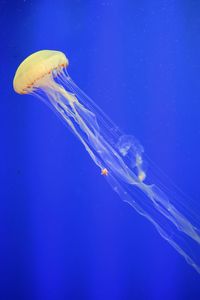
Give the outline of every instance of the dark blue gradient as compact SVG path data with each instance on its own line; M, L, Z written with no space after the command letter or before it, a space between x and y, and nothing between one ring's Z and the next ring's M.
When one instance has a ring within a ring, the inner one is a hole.
M52 112L34 97L15 95L12 86L13 77L19 63L30 54L41 49L63 50L70 60L69 73L76 83L127 133L136 135L151 158L189 195L198 203L200 193L199 178L200 156L200 2L193 0L186 0L96 1L65 0L8 1L0 0L0 52L1 56L0 71L1 124L0 171L1 186L0 193L0 299L71 300L193 300L200 299L200 277L169 244L162 239L151 224L118 198L99 172L80 143Z

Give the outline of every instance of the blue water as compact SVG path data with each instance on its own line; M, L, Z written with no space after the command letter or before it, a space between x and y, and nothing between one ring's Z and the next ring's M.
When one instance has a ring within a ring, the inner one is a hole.
M80 143L52 112L34 97L16 95L12 87L13 76L20 62L31 53L43 49L63 50L70 60L69 73L75 81L124 131L137 137L149 155L194 201L198 202L200 193L199 179L200 153L200 24L200 3L194 0L186 1L80 1L76 0L66 1L6 1L0 0L0 51L1 55L0 72L1 122L0 173L1 184L0 195L0 229L1 234L0 259L0 299L26 299L115 300L200 299L200 277L170 245L160 237L152 225L121 200L111 189L99 172Z

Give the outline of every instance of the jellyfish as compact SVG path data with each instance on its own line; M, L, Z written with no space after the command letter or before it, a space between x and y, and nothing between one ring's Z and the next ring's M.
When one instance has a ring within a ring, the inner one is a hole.
M200 274L200 227L199 216L193 211L187 207L184 194L177 189L172 190L163 184L161 179L154 183L145 168L146 162L153 169L157 167L148 157L144 152L143 146L133 135L125 134L74 82L69 75L67 69L69 62L65 54L59 51L43 50L32 54L25 59L19 66L14 77L13 84L14 90L20 94L30 94L40 99L60 117L67 126L81 142L91 158L100 170L100 174L106 179L113 189L122 199L153 224L161 236Z

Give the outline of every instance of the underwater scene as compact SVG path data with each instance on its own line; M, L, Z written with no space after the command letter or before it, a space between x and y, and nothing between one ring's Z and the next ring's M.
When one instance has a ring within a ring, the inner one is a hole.
M0 86L2 110L1 127L1 159L0 220L1 236L0 259L0 299L62 299L115 300L200 299L200 204L199 200L200 132L200 2L195 0L187 1L96 1L66 0L48 1L44 0L10 2L2 0L0 4L1 42Z

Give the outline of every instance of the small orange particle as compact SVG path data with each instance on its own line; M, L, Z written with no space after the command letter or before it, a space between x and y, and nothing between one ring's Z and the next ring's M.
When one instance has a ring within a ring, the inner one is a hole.
M101 170L101 175L106 176L108 175L108 170L105 168Z

